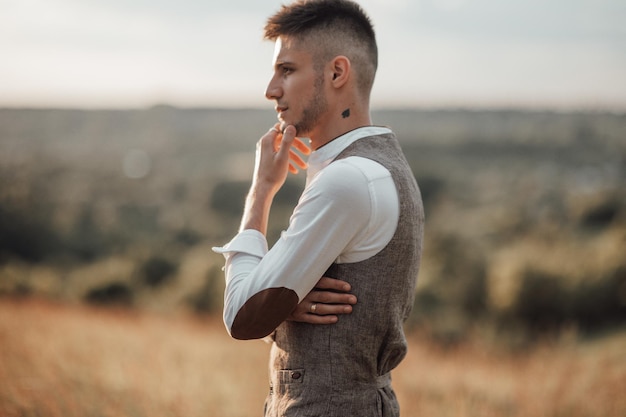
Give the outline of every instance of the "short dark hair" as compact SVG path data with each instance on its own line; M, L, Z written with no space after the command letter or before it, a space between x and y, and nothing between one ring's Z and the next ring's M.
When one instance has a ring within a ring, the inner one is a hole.
M371 91L378 63L378 52L375 33L370 19L358 4L349 0L299 0L289 5L283 5L279 11L268 19L265 29L264 39L275 41L278 37L285 37L302 43L310 49L317 64L322 65L339 54L349 57L357 75L357 82L360 90L367 94Z

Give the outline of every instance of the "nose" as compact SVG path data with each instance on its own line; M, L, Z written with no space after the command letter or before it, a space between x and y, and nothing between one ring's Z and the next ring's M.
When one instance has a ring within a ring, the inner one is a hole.
M265 91L265 97L269 100L275 100L281 97L282 95L282 88L281 88L276 76L273 76L269 83L268 84Z

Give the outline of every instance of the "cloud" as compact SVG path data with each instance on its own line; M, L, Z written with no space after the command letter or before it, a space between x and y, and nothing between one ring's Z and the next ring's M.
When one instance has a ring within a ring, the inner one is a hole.
M262 93L270 71L272 45L262 41L262 28L267 17L281 6L282 1L231 0L226 2L198 0L0 0L0 48L3 52L3 63L0 67L0 105L141 106L162 102L183 105L267 105ZM540 103L561 102L579 103L602 102L626 106L623 76L626 72L626 4L619 0L553 0L549 2L538 0L361 0L361 4L370 15L377 31L381 57L373 103L464 104L511 101Z
M219 13L204 6L207 2L189 2L183 5L162 0L149 7L152 2L114 2L58 0L42 1L25 0L9 4L9 15L2 22L0 46L9 58L0 70L0 96L5 100L12 96L15 102L30 102L39 94L43 102L81 102L87 105L115 105L116 100L132 106L150 105L154 101L176 101L182 104L216 103L227 102L232 105L255 77L249 74L262 63L270 69L271 45L262 45L261 35L262 21L251 14L220 9ZM262 99L262 88L256 85L258 96Z
M626 66L626 59L615 55L610 47L600 47L592 42L572 44L565 44L556 41L539 44L527 41L504 42L496 40L477 43L470 39L422 37L413 43L414 65L405 65L397 57L398 51L389 50L383 57L375 91L375 102L391 106L394 101L406 104L435 105L458 105L505 106L588 107L603 106L624 108L626 93L626 85L617 81Z

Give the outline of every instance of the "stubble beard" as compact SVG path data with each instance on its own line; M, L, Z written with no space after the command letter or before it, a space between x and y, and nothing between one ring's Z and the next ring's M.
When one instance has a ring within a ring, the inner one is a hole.
M303 110L301 120L294 125L295 126L298 137L305 137L314 130L314 129L319 123L321 116L327 111L328 105L325 95L323 94L324 78L323 72L321 72L315 80L313 97Z

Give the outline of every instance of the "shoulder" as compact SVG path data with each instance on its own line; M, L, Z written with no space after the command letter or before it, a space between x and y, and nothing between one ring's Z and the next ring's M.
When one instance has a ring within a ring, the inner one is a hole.
M358 191L368 191L372 183L384 178L391 178L390 172L382 165L372 160L362 157L352 156L347 158L334 161L321 171L314 180L317 186L321 187L328 192L353 194Z
M347 158L334 161L318 173L306 187L297 209L314 211L319 214L331 212L334 217L348 220L352 223L359 223L361 227L370 222L372 217L380 213L385 214L389 212L386 206L390 206L393 212L393 204L397 205L397 196L394 182L389 171L377 162L361 157L352 156Z

